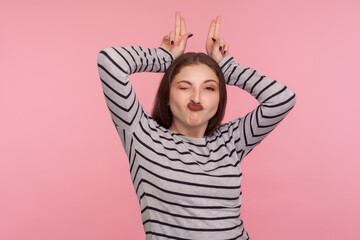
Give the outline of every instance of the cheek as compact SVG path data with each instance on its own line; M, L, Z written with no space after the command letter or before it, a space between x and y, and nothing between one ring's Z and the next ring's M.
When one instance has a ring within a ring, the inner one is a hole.
M172 106L177 107L181 106L184 96L183 98L182 94L177 91L172 91L171 93L170 91L169 101L169 105Z
M213 95L208 97L208 103L209 107L214 108L216 108L217 110L219 103L220 97L218 93L217 95Z

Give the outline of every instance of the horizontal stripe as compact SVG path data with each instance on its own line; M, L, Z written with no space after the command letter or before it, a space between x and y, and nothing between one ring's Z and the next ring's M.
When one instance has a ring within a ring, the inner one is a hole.
M203 184L191 182L189 182L173 179L166 177L160 175L154 172L153 172L146 168L140 165L139 165L136 171L140 171L141 169L145 171L151 175L156 177L157 178L162 180L165 181L180 184L176 187L179 187L181 190L181 185L187 185L197 187L209 188L226 189L240 189L240 185L230 186L225 185L219 186L215 185ZM157 182L159 181L158 179ZM154 180L153 178L152 180Z
M204 196L205 195L201 195L186 193L178 192L166 189L158 186L150 181L149 181L145 179L141 179L136 189L137 194L139 191L140 186L145 184L148 185L149 185L165 193L173 195L181 196L187 198L187 197L192 198L200 198L209 199L228 200L235 200L239 199L240 196L234 197L225 197L208 195Z
M145 154L143 154L137 150L135 150L136 152L140 157L141 158L151 163L152 164L156 165L159 167L164 168L164 171L168 170L176 172L179 172L191 175L197 175L209 177L222 178L237 178L242 176L242 173L236 174L232 174L216 175L210 174L206 172L194 172L181 168L183 169L179 169L164 165L161 164L145 156ZM233 166L235 165L230 165Z
M229 219L236 219L240 217L240 214L234 216L216 217L201 217L187 216L179 214L174 214L167 211L162 210L157 208L151 207L146 207L140 212L143 213L146 211L150 211L159 212L166 215L169 215L176 218L193 219L198 220L215 221Z
M189 231L197 231L210 232L214 232L227 231L232 230L239 227L243 224L241 220L241 223L239 224L231 227L223 228L208 228L210 229L202 228L193 228L176 225L167 223L168 222L163 222L156 220L152 220L150 219L143 222L144 226L145 225L150 222L150 223L154 223L174 228L178 228L183 229Z
M178 203L170 202L172 201L167 201L149 193L144 193L138 198L141 200L145 197L156 199L158 201L162 201L160 202L165 203L171 205L179 206L184 208L203 209L209 209L207 210L214 209L234 209L237 213L240 209L241 205L238 205L231 207L225 205L211 206L207 206L191 205L187 205ZM242 194L242 192L240 192L240 197ZM205 211L204 213L206 213Z

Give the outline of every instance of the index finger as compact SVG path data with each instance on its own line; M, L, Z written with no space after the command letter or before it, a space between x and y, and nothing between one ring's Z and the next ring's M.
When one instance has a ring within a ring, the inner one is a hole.
M208 35L208 39L212 38L213 36L214 38L215 26L215 20L213 20L212 19L211 24L209 28Z
M218 38L219 37L220 29L221 17L219 16L217 16L215 26L215 38Z
M175 27L175 35L176 37L180 35L181 25L180 13L178 12L176 12Z
M182 16L181 19L181 29L180 34L182 37L185 33L186 35L186 27L185 20Z

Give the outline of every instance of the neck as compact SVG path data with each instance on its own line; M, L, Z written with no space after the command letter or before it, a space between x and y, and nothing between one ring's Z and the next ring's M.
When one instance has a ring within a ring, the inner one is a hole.
M192 128L183 128L179 127L174 124L172 124L169 128L170 131L176 132L189 137L196 138L203 138L204 136L207 125L206 125L203 127L200 126Z

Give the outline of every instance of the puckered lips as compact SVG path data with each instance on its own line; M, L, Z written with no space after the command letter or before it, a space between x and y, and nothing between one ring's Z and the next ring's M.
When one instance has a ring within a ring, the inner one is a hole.
M200 111L204 108L203 107L201 104L192 102L189 102L187 106L191 111Z

